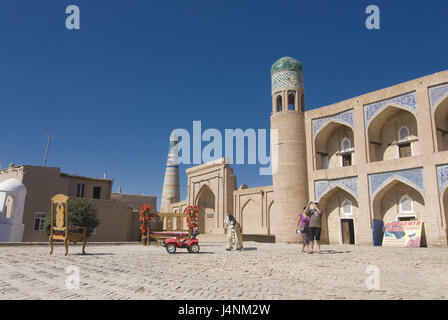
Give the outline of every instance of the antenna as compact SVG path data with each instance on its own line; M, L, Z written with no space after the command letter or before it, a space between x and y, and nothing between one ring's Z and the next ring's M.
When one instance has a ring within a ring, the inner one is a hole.
M52 138L54 138L54 136L52 136L49 134L47 134L48 140L45 153L43 164L44 168L46 165L47 157L49 149L50 143Z

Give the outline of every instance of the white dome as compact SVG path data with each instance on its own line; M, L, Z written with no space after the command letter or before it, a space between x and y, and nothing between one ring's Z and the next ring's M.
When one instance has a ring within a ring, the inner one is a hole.
M0 183L0 191L11 192L21 192L25 193L28 191L27 190L24 184L22 184L19 180L12 178Z

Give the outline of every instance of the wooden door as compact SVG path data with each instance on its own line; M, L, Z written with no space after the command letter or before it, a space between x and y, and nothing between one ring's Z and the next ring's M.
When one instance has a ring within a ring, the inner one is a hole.
M342 219L341 222L342 244L355 244L354 234L354 230L353 219Z

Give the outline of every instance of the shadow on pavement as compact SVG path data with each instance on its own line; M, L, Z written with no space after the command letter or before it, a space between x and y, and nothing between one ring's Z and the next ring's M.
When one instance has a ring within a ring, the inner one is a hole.
M201 252L201 251L197 253L191 253L187 251L177 251L173 254L189 254L194 255L209 254L216 254L213 252Z
M116 255L113 253L84 253L86 254L80 253L74 253L70 255L85 256L91 256L106 255Z
M346 253L350 253L353 251L344 251L328 250L321 250L321 253L320 254L337 254ZM319 254L316 250L315 252L312 253L314 254Z

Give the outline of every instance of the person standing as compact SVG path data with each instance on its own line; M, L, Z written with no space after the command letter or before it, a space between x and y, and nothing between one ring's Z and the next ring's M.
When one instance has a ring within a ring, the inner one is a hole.
M319 203L316 201L310 201L307 207L307 211L310 218L309 229L309 237L311 253L313 252L315 241L317 244L318 252L321 253L320 246L320 240L322 220L322 213L319 207Z
M232 250L233 246L234 242L237 250L243 250L243 244L241 228L239 224L233 215L229 214L228 214L224 220L225 230L227 234L226 245L226 250L228 251Z
M300 227L300 231L302 239L302 252L305 252L305 246L307 249L307 253L312 253L310 252L309 243L309 236L308 238L309 231L309 227L310 217L308 214L307 207L304 207L304 211L299 216L296 226L296 233L298 233L299 225Z

